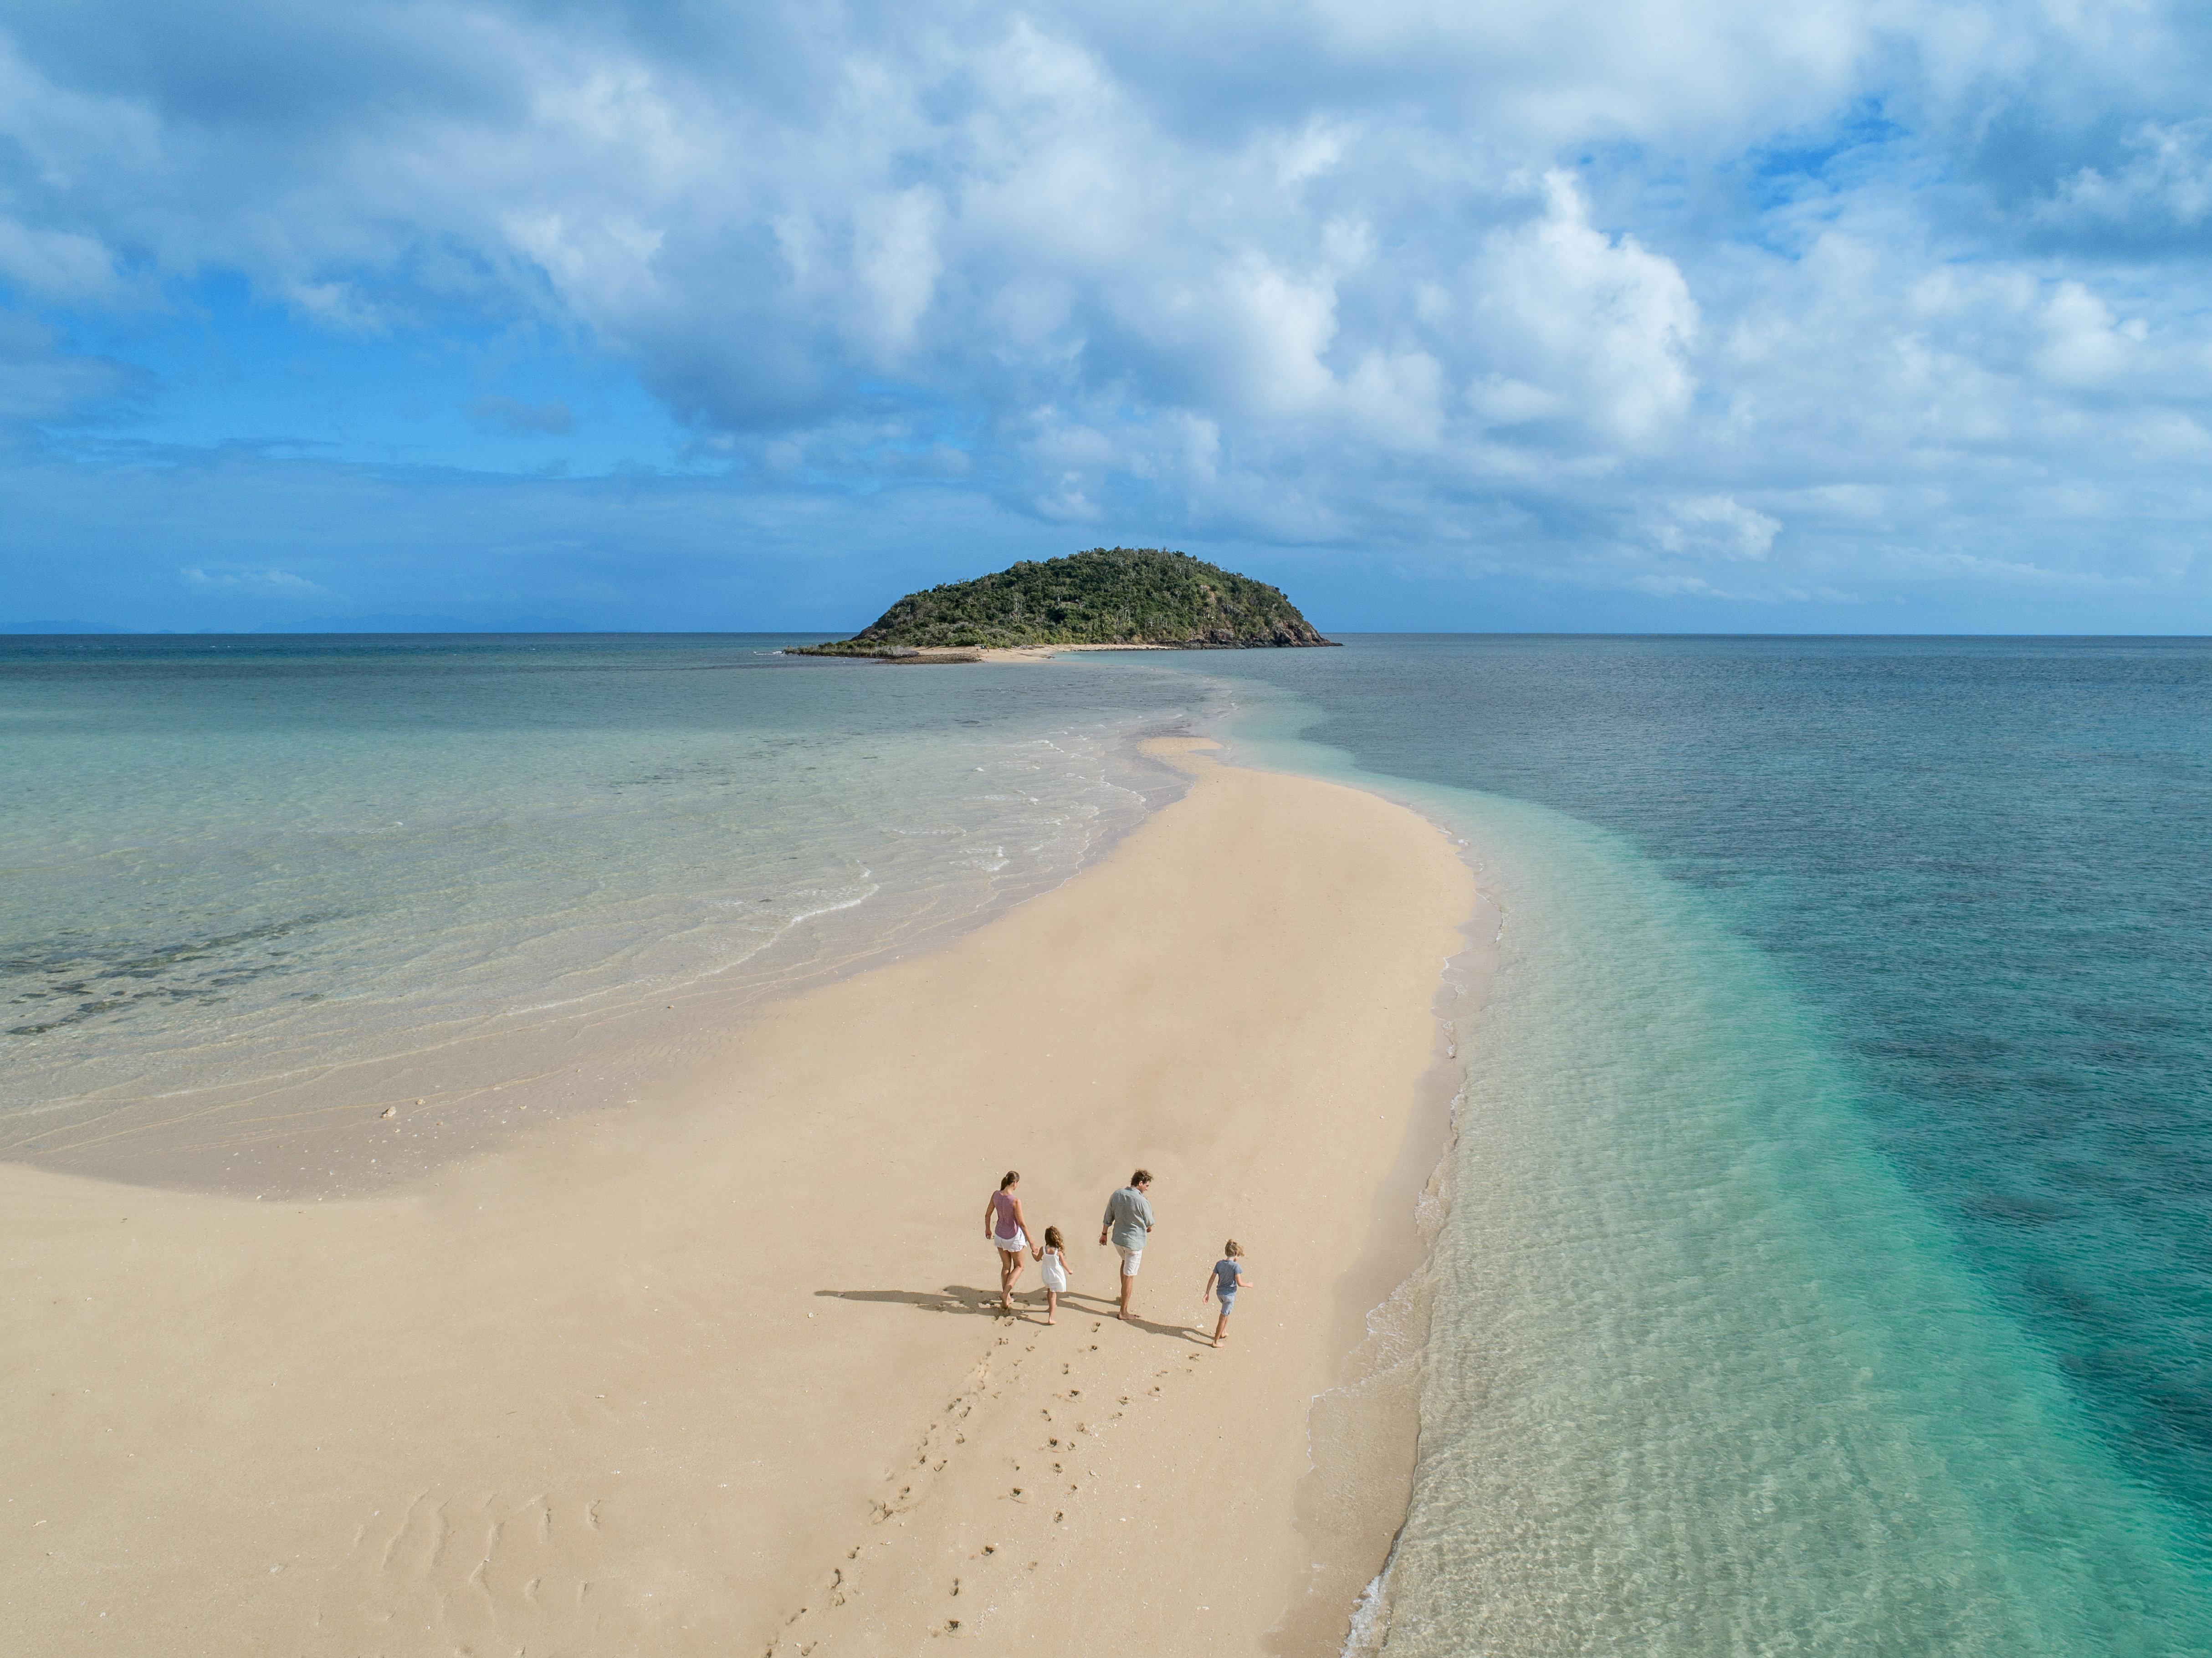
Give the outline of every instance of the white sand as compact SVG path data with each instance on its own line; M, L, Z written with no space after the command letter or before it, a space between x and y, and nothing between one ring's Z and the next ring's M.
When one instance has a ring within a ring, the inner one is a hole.
M1309 1403L1337 1381L1358 1310L1406 1257L1411 1188L1437 1147L1438 1039L1430 1003L1475 901L1473 879L1439 832L1372 795L1193 760L1194 786L1080 878L941 950L778 1004L690 1069L639 1078L644 1108L574 1125L379 1200L275 1205L2 1169L0 1621L15 1651L80 1654L915 1654L936 1637L1041 1654L1331 1652L1401 1511L1410 1444L1401 1410L1339 1424L1362 1478L1307 1486ZM997 1278L980 1218L1005 1168L1020 1168L1027 1212L1067 1232L1076 1297L1054 1328L981 1310ZM1103 1199L1142 1162L1162 1225L1139 1277L1139 1327L1100 1317L1114 1272L1097 1238ZM1245 1242L1255 1280L1220 1354L1195 1340L1200 1282L1229 1234Z

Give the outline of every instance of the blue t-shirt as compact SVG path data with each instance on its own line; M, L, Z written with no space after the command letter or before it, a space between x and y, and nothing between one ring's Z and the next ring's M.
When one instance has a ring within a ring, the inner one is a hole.
M1213 1270L1216 1279L1216 1293L1224 1300L1234 1295L1238 1288L1241 1263L1237 1259L1225 1257L1215 1264Z

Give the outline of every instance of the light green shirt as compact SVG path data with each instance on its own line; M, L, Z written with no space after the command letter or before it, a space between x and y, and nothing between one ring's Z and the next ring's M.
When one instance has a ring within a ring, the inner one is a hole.
M1110 1229L1110 1242L1117 1247L1132 1249L1142 1249L1155 1221L1146 1196L1134 1187L1126 1187L1116 1191L1109 1199L1103 1224Z

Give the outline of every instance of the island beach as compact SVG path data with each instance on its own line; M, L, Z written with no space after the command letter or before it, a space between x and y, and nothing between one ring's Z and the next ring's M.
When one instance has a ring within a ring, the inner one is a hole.
M1413 1199L1438 1158L1455 1078L1435 1004L1478 901L1473 877L1440 830L1372 794L1180 755L1194 786L1079 877L940 950L771 1005L695 1058L639 1080L641 1108L568 1123L385 1197L275 1204L0 1169L9 1472L0 1607L25 1649L46 1653L914 1652L937 1637L1044 1651L1332 1652L1402 1512L1413 1430L1402 1386L1341 1391L1367 1312L1418 1260ZM996 1270L973 1215L1006 1168L1020 1168L1030 1218L1068 1234L1074 1279L1057 1328L1044 1328L1033 1272L1018 1321L992 1315ZM1112 1254L1090 1247L1103 1199L1141 1162L1158 1177L1134 1327L1111 1320ZM1260 1278L1229 1351L1202 1346L1192 1289L1229 1235L1243 1239ZM1310 1476L1310 1406L1320 1396L1320 1473Z

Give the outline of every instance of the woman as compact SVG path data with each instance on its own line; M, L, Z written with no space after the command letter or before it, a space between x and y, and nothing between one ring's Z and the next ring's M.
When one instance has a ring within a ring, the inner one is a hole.
M1028 1237L1020 1199L1015 1194L1020 1181L1019 1172L1009 1170L988 1201L985 1217L986 1236L999 1252L1001 1278L1001 1301L1004 1310L1012 1312L1012 1290L1027 1261Z

